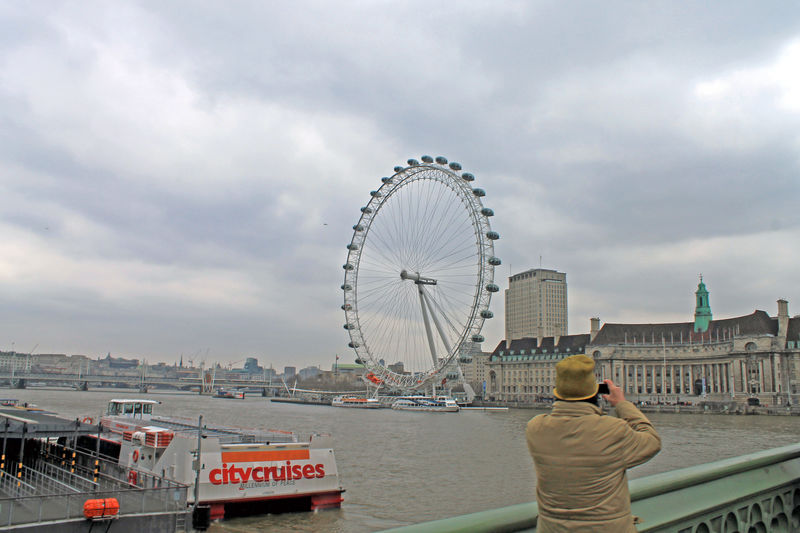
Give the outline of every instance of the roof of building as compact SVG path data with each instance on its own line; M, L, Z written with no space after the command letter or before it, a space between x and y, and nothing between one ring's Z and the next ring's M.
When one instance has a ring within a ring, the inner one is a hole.
M354 370L367 368L363 364L351 363L337 363L331 366L334 368L338 368L340 370Z
M700 340L701 336L707 339L726 338L733 335L742 335L777 334L777 320L770 317L765 311L757 310L751 314L739 317L711 321L707 331L702 333L694 333L694 322L645 324L624 324L608 323L604 324L591 344L600 345L631 343L661 343L662 337L669 342L678 342L681 338L686 342Z
M800 315L789 319L787 333L787 340L792 340L796 341L800 340Z
M520 354L524 350L527 354L558 353L583 353L584 348L589 342L590 334L578 334L576 335L565 335L558 337L558 342L556 345L554 337L545 337L540 339L534 338L525 338L512 340L510 346L506 347L505 340L501 341L493 351L491 355L500 355L500 352Z

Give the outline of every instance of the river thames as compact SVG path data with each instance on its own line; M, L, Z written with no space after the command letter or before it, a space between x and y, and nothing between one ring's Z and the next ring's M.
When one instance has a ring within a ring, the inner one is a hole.
M155 392L143 395L131 390L99 390L83 392L60 389L3 390L2 395L34 404L68 418L91 416L97 418L110 398L146 398L161 401L157 413L193 418L201 414L208 423L290 430L304 440L311 432L328 433L334 436L337 465L345 491L342 509L311 513L299 513L239 518L213 524L209 532L301 531L362 533L535 500L535 480L533 466L524 441L524 429L528 419L544 411L517 408L502 412L464 411L457 413L418 413L401 411L344 409L324 406L272 403L258 395L241 400L216 399L195 394ZM800 417L673 414L648 415L662 437L662 451L653 460L629 471L630 479L798 442Z

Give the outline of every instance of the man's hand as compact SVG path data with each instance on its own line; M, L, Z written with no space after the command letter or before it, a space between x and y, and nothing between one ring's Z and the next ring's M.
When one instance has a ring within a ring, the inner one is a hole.
M609 394L601 396L613 406L615 406L620 402L625 401L624 393L621 388L616 386L611 379L605 379L604 382L608 385L609 389Z

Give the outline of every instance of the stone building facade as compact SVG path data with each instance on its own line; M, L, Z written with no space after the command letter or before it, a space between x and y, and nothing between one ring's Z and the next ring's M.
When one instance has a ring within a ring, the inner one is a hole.
M558 337L528 338L513 340L509 343L501 341L489 357L486 366L487 381L485 398L492 401L531 403L552 400L552 391L555 385L555 365L567 356L585 353L590 336L586 334L566 335Z
M598 380L609 378L622 388L629 399L636 401L667 402L730 401L745 402L756 397L761 404L774 405L796 404L800 402L800 315L790 318L787 300L778 300L777 317L760 310L744 316L717 320L713 319L705 285L701 279L698 287L694 322L651 324L624 324L606 323L600 328L598 318L590 319L590 334L535 339L531 338L501 342L491 355L487 364L487 397L500 401L533 402L552 399L556 363L568 355L583 353L595 359Z
M490 354L482 351L479 343L465 343L465 347L461 351L459 355L458 362L463 374L463 380L471 386L473 390L479 397L483 397L484 393L484 384L487 380L487 364Z

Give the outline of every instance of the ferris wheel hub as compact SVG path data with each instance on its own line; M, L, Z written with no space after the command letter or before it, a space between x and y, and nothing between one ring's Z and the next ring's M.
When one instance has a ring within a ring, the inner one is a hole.
M410 280L415 282L415 284L422 285L437 285L437 279L423 277L417 272L409 272L404 269L400 273L400 278L404 280Z

